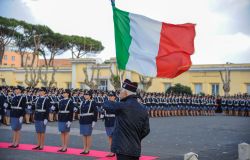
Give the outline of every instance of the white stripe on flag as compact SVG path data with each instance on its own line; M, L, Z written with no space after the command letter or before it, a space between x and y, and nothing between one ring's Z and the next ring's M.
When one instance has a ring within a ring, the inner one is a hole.
M147 17L129 13L130 23L130 34L132 37L132 41L129 49L129 53L130 53L128 62L126 66L126 69L131 70L133 70L143 75L155 77L157 74L156 57L158 53L162 23L148 18Z

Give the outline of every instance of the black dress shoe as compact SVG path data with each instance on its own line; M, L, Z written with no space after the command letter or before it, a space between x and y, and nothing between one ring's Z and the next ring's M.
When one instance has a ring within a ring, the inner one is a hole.
M43 150L43 147L39 147L38 150Z
M114 157L115 155L115 153L109 153L109 154L105 156L107 157Z
M14 147L13 143L12 145L8 146L8 148L14 148Z
M12 145L8 147L10 148L18 148L19 147L18 143L17 145Z
M67 152L67 148L63 150L62 148L61 152Z
M62 152L63 149L62 148L57 151L58 152Z
M79 154L89 154L89 151L84 151Z
M36 150L40 148L40 146L35 146L37 147L32 148L32 150Z

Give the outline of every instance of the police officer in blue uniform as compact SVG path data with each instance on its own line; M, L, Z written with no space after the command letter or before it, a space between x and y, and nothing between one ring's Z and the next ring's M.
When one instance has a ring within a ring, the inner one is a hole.
M56 113L58 110L59 99L55 93L51 93L53 94L49 96L51 105L49 115L49 121L51 122L55 120L56 119L57 119L56 115L58 114Z
M22 127L23 119L23 118L25 114L26 100L22 93L24 89L23 87L19 86L18 85L15 89L15 95L12 100L11 102L10 119L11 123L11 127L13 131L13 139L12 144L8 147L13 148L17 148L19 144L20 140L20 131Z
M3 121L4 113L4 107L5 97L2 90L2 87L0 87L0 126Z
M89 154L90 149L92 142L92 136L91 138L93 128L95 124L97 121L98 111L96 102L92 100L92 96L93 94L91 90L88 91L84 93L84 97L85 101L82 101L80 105L80 109L79 113L80 119L79 118L80 128L80 133L83 137L83 152L79 153L82 154Z
M28 94L24 95L26 99L26 104L25 113L26 111L25 118L25 122L26 124L30 124L30 119L32 112L32 99L33 101L32 96L32 90L29 89L31 88L27 88L27 93Z
M107 106L106 109L104 111L104 121L106 133L108 137L108 141L111 149L112 139L112 135L114 128L115 118L115 114L113 110L108 108ZM108 101L112 103L115 103L116 95L116 94L114 91L110 91L108 94ZM107 155L107 157L111 157L115 156L115 153L111 152Z
M4 122L8 127L10 124L10 113L11 105L11 101L14 96L14 93L13 95L12 90L8 89L7 88L6 95L4 92L2 93L5 98L4 105L3 103L4 111Z
M245 116L246 114L246 100L243 96L240 100L239 98L239 107L240 105L239 110L239 116Z
M34 116L35 124L35 128L36 130L38 143L36 147L32 149L37 150L43 150L45 138L46 126L47 125L49 112L50 106L51 105L50 102L49 98L46 96L47 90L45 87L42 87L39 91L40 96L35 100L35 112Z
M223 115L227 115L227 105L226 107L227 102L227 98L226 97L222 97L221 100L221 106L223 114Z
M94 97L94 101L96 102L98 111L98 118L100 118L100 113L102 110L102 106L104 102L103 95L102 97L102 92L98 92L96 97Z
M77 118L78 120L77 116L78 118L78 113L80 100L78 96L77 90L75 90L74 92L73 90L73 94L72 92L73 96L71 98L75 106L74 108L73 119L74 120Z
M246 111L248 116L250 117L250 97L248 97L246 101Z
M60 100L59 104L58 115L58 124L59 132L61 132L61 134L62 148L57 152L66 152L67 150L67 149L69 138L70 127L73 120L73 113L74 107L75 107L71 98L71 92L69 89L65 89L63 93L63 96L64 98Z

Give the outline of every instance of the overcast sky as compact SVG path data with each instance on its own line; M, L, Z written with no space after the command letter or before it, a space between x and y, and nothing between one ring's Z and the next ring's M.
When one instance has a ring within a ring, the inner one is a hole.
M116 0L116 7L131 12L144 15L159 21L176 24L181 23L196 23L195 54L191 57L194 64L224 63L228 62L237 63L250 63L250 0ZM102 60L108 59L115 56L115 50L114 33L111 4L109 0L0 0L0 16L8 17L25 20L30 23L43 24L48 26L56 32L64 34L72 35L89 36L102 42L105 48L98 57L102 58ZM63 57L70 57L70 54L66 55Z

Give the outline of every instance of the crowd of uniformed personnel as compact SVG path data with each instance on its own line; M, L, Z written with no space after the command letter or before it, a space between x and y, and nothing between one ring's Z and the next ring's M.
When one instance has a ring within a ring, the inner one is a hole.
M250 116L250 96L246 95L239 95L224 97L217 97L209 95L207 96L196 95L178 94L154 93L138 93L138 101L143 104L148 113L150 117L157 117L180 116L210 116L215 115L215 112L220 106L224 115L235 116ZM10 125L10 116L11 104L15 96L14 89L16 87L0 87L0 110L1 120L3 124ZM34 122L35 104L36 100L40 97L39 92L39 88L27 88L22 91L22 96L25 100L25 111L24 122L28 124ZM50 88L52 89L46 89L46 97L48 97L50 107L48 109L48 122L58 121L59 106L59 102L63 99L63 95L64 89ZM76 89L74 90L70 90L70 98L74 104L72 116L73 120L78 120L80 112L79 107L82 101L84 103L84 93L88 90ZM104 117L104 112L102 109L102 104L108 100L108 91L93 90L93 101L96 102L98 111L98 119ZM115 91L114 94L115 98L116 96L115 101L119 101L119 96L118 98L119 91Z
M238 95L223 97L220 98L220 104L223 114L227 116L250 116L250 96L246 94L242 95L243 94L238 94Z

